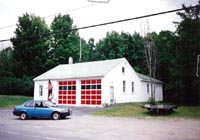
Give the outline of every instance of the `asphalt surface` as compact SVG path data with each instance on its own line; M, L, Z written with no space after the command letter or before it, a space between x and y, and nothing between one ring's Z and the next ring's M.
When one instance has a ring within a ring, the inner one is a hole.
M66 117L66 119L63 119L55 121L49 118L38 118L30 119L23 121L18 118L20 117L15 116L12 114L13 108L10 108L0 109L0 140L33 140L37 139L44 140L82 140L86 139L79 136L70 135L66 135L67 131L65 131L65 128L70 129L67 123L71 120L78 119L79 117L87 115L98 110L102 110L104 108L99 108L79 107L73 107L73 106L69 108L73 110L73 115L71 116ZM70 125L76 125L76 121L74 123ZM61 128L62 125L62 130Z
M100 109L96 108L88 108L80 107L82 108L72 107L73 115L61 120L41 119L30 119L23 121L17 117L12 115L12 108L4 109L0 109L0 140L200 140L200 120L178 119L143 119L123 118L115 117L111 118L107 117L101 117L89 115L89 113Z

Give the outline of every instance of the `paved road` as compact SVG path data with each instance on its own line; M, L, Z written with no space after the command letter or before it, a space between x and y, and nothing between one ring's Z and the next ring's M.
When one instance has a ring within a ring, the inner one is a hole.
M0 140L103 140L101 139L108 140L185 140L189 139L194 140L200 140L200 120L171 119L142 119L120 118L113 118L92 116L88 114L89 112L97 110L96 109L82 108L73 108L74 112L74 115L62 120L55 121L50 119L31 119L23 121L12 115L12 109L0 109Z

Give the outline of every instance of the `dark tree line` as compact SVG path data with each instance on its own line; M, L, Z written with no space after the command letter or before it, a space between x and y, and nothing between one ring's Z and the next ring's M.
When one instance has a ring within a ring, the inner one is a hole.
M140 34L136 32L132 34L124 32L119 33L114 31L107 33L106 37L101 39L95 45L93 37L87 42L80 37L75 25L73 23L73 19L68 15L59 15L55 17L49 28L43 19L37 16L26 13L18 19L15 35L11 40L13 47L4 49L0 53L0 94L10 94L33 95L33 83L32 79L37 76L59 64L67 64L69 56L73 57L75 63L79 63L79 52L80 38L82 43L82 62L110 59L125 57L136 71L144 74L148 74L144 51L144 39ZM193 9L187 9L183 12L176 13L182 18L181 22L177 23L177 29L175 32L167 31L162 31L159 33L152 32L151 35L154 40L158 52L157 61L157 73L156 78L162 80L164 83L164 100L168 102L173 102L179 104L200 104L200 77L196 77L196 65L197 55L200 54L200 6Z

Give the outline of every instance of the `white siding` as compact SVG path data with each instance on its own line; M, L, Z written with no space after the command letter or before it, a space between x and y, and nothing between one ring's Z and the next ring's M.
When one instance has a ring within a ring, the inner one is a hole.
M145 102L149 100L150 96L150 86L149 82L141 82L142 84L142 88L141 93L144 93L143 96L140 97L139 102ZM155 87L155 100L158 101L163 101L163 97L162 84L156 84ZM147 84L149 84L149 93L147 93Z
M163 101L163 91L162 84L156 84L156 88L155 99L157 101Z
M37 100L47 100L48 98L48 81L44 80L46 81L35 81L34 84L34 99ZM53 80L51 80L51 81L53 88L52 93L56 99L57 101L58 86L58 85L57 81ZM39 96L39 86L42 85L43 87L43 96Z
M140 88L141 84L139 79L137 75L128 62L129 61L123 61L112 70L108 73L106 75L104 79L106 87L105 85L104 90L105 90L104 95L105 96L104 101L109 104L110 102L110 86L113 86L114 88L114 92L115 102L118 103L133 102L137 101L140 93ZM126 81L126 90L124 93L123 90L123 81ZM132 93L132 82L134 82L134 93ZM125 68L125 72L123 74L122 70L123 66Z

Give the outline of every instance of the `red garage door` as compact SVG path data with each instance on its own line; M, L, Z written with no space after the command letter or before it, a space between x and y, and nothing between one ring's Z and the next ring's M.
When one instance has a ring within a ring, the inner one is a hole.
M58 100L58 104L76 104L76 81L59 81L59 89Z
M101 105L101 79L94 79L96 80L92 79L94 80L81 80L81 104L90 105Z

